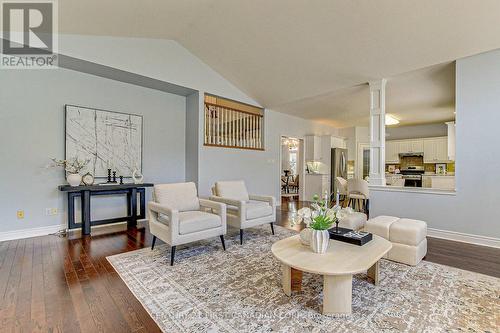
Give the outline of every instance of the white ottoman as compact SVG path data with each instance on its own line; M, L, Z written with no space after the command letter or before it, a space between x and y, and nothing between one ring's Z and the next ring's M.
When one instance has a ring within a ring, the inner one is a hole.
M339 227L351 229L356 231L361 229L364 227L367 220L367 215L363 213L358 212L354 212L349 214L345 217L339 220Z
M393 248L384 256L388 259L414 266L418 264L426 254L427 250L427 242L426 238L427 230L427 225L424 221L388 216L379 216L367 221L364 230L371 233L382 237L392 242Z

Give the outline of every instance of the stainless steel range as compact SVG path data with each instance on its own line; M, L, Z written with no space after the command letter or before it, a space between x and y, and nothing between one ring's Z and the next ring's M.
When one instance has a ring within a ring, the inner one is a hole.
M401 170L402 178L405 179L405 187L422 187L422 176L425 172L424 167L422 166L407 166L407 168Z

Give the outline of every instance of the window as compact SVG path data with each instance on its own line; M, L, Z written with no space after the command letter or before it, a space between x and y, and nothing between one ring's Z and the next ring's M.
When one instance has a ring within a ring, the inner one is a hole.
M264 109L212 95L205 94L205 108L204 145L231 148L249 149L258 150L264 150L263 133L264 123Z

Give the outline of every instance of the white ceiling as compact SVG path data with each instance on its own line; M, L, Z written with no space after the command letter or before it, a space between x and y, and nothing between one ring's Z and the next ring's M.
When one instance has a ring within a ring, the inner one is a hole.
M127 0L113 1L91 0L59 0L59 28L62 33L95 34L100 35L163 38L176 40L251 97L266 107L295 114L299 108L292 104L307 105L307 109L300 109L300 116L308 118L319 118L346 124L354 122L348 113L362 112L348 107L358 102L349 100L362 95L365 88L356 86L378 78L389 77L486 51L500 48L500 1L496 0L350 0L272 0L187 0L179 1ZM398 111L413 108L418 111L418 103L428 97L432 99L447 89L423 77L419 85L426 92L406 92L394 102ZM329 110L324 107L331 95L340 96L340 110ZM442 103L438 102L433 112L440 114ZM433 85L440 92L434 92L428 85ZM421 119L414 119L409 122L418 123Z
M387 78L386 91L386 111L401 121L399 126L443 122L454 119L455 103L455 62L433 66ZM284 112L301 117L318 120L338 127L365 126L369 125L369 87L367 83L353 87L340 89L333 92L288 103L274 108L277 111Z

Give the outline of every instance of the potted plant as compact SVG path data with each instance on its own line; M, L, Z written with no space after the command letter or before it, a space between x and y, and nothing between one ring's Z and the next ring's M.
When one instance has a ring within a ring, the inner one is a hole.
M323 198L320 202L318 194L313 197L313 203L310 208L305 207L299 210L292 220L292 225L303 221L306 225L306 227L300 234L301 242L305 245L309 245L313 252L322 254L326 252L329 244L329 235L328 231L339 218L346 213L340 206L328 207L328 195L326 192Z
M80 160L76 157L68 160L60 160L52 158L55 167L63 167L67 174L66 179L71 186L79 186L82 180L82 175L81 177L80 172L91 160Z

